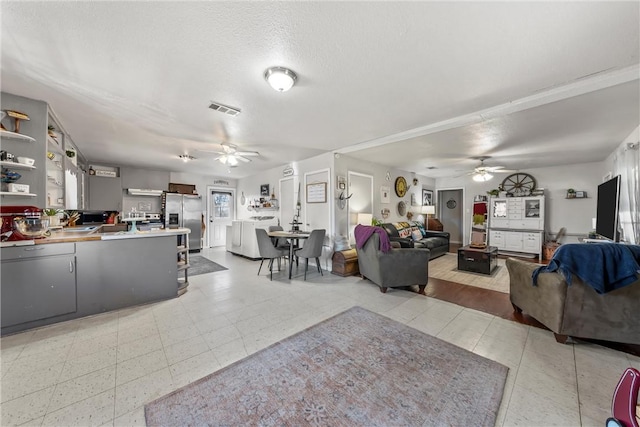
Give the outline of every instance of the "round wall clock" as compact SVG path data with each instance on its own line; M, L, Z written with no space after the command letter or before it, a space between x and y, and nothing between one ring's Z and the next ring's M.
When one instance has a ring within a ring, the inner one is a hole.
M407 188L407 183L404 177L400 176L395 181L395 191L397 196L399 197L403 197L406 195L408 187Z
M526 196L530 194L532 190L536 189L536 181L534 177L526 173L515 173L506 177L502 183L503 190L516 196Z

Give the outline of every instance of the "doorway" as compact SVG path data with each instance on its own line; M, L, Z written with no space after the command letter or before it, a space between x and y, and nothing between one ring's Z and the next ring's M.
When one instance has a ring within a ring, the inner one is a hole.
M460 188L450 188L448 189L437 189L437 203L438 209L437 214L440 221L443 225L443 230L450 233L450 243L458 245L463 245L464 239L464 189Z
M234 209L235 203L235 194L234 190L228 189L223 189L209 188L208 207L209 226L208 229L208 247L224 246L226 243L226 227L231 225L235 213Z

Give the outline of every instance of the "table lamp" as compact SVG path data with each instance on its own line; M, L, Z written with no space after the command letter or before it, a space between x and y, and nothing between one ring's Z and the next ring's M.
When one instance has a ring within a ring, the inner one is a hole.
M423 205L420 210L420 213L424 216L425 222L425 226L428 231L429 227L428 229L428 223L429 215L434 214L435 214L435 206L433 205Z
M357 216L357 224L371 226L372 224L373 215L370 213L358 213Z

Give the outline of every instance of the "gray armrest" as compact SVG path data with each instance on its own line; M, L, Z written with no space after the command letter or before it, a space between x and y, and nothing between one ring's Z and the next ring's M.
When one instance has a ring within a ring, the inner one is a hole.
M510 287L510 298L512 303L553 331L560 333L562 325L567 289L567 284L559 273L541 273L538 277L537 285L533 286L532 273L539 265L530 262L509 258L505 261L509 273Z

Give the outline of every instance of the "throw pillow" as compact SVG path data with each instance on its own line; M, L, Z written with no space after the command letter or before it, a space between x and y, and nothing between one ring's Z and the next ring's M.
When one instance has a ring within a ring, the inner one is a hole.
M409 228L404 228L400 230L398 230L399 237L403 238L407 238L411 236L411 229Z
M412 232L412 239L415 241L421 240L423 237L423 236L420 230L417 229Z

